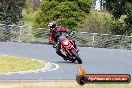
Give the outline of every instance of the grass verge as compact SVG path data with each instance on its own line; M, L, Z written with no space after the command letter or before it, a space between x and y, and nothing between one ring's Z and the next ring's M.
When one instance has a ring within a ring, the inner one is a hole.
M0 57L0 73L5 73L14 72L23 71L36 70L44 67L44 64L38 61L26 58L12 56L2 55Z
M45 82L25 82L11 83L13 82L5 83L0 83L0 86L3 88L131 88L132 87L132 83L128 84L86 84L83 86L78 85L74 80L74 82L72 81L73 82L66 80L68 81L63 82L65 81L50 82L51 81L47 82L49 81Z

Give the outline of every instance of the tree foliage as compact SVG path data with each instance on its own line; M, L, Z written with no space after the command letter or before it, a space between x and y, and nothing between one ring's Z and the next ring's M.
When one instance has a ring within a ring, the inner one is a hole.
M126 9L127 7L126 8L127 4L126 6L126 0L105 0L106 2L105 1L106 8L113 16L115 20L118 20L121 16L122 15L127 13Z
M114 34L119 34L123 35L123 34L127 35L131 35L132 33L132 2L129 0L104 0L105 2L106 10L108 10L113 16L115 22L114 22L112 31L113 31ZM126 15L126 17L124 21L125 22L120 22L119 20L121 16L122 15Z
M89 0L42 0L41 4L40 5L39 10L36 16L35 25L33 26L38 27L47 27L48 22L52 20L56 20L58 24L58 25L62 25L69 28L73 30L77 29L78 25L78 23L82 21L83 18L85 18L85 14L88 14L91 6L91 1Z
M111 26L112 20L111 15L107 13L101 12L93 12L89 14L83 22L84 23L80 24L81 28L79 28L79 31L82 31L92 33L96 33L107 34L111 34L111 28L112 24Z
M21 11L22 13L22 9L24 5L26 0L0 0L0 19L1 23L10 24L18 22L22 16Z
M26 0L0 0L0 23L5 24L6 24L0 31L3 35L2 37L2 41L10 41L11 31L12 30L10 30L8 25L11 24L13 24L19 22L22 17L22 14L21 14L23 6L24 6Z

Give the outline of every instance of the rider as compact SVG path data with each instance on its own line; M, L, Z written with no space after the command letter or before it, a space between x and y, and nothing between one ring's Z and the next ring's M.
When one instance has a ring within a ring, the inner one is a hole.
M56 44L58 41L58 37L64 32L68 34L72 33L71 32L70 30L66 29L63 27L58 27L56 21L52 21L47 25L51 28L50 29L49 35L51 39L53 39L52 43L53 41L53 44Z
M71 31L67 29L66 29L63 27L58 27L56 21L52 21L47 25L50 27L50 31L49 34L50 32L50 36L54 41L54 45L56 45L57 43L56 52L59 56L63 57L64 60L67 60L67 57L63 54L62 53L60 50L61 48L60 42L58 40L59 36L63 34L61 33L65 33L64 32L68 34L69 36L71 32ZM76 49L76 45L74 40L74 46Z

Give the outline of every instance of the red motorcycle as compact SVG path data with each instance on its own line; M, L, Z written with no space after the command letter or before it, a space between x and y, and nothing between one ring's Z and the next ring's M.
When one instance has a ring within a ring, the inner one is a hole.
M64 51L69 61L75 62L77 60L79 64L82 64L82 61L80 57L79 56L78 51L75 47L74 49L74 44L73 40L70 39L62 35L59 37L59 39L61 46L61 50L63 53Z

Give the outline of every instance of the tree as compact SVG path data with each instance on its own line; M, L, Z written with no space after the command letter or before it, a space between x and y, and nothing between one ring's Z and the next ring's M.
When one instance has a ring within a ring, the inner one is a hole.
M24 6L25 2L25 0L0 0L0 10L1 8L0 12L0 16L1 14L0 19L1 23L10 24L12 24L17 22L21 19L19 18L22 18L22 14L21 14L23 6Z
M88 14L91 7L91 0L42 0L42 1L39 8L38 14L36 16L35 25L33 26L38 27L47 27L48 22L52 20L56 20L60 26L61 25L62 25L69 28L69 29L76 30L78 27L78 23L82 21L82 19L86 18L85 17L85 14Z
M92 0L92 5L91 10L93 10L94 12L96 5L96 1L98 0Z
M128 4L130 5L126 5L128 6L127 11L127 15L124 21L126 31L125 29L125 31L127 35L132 35L132 2L131 5L129 2Z
M105 10L105 4L104 6L105 1L104 0L100 0L100 10Z
M22 17L22 14L21 14L23 6L24 6L25 2L25 0L0 0L0 23L5 24L7 24L5 26L5 30L3 27L2 31L3 29L4 39L3 41L10 40L10 33L9 26L7 25L12 24L19 22Z
M4 3L5 5L4 0L0 0L0 21L3 20L4 12Z
M120 15L126 14L126 0L105 0L106 10L108 10L113 16L115 20L117 20L122 16Z
M123 34L127 35L131 35L132 33L132 2L129 0L104 0L105 2L106 10L108 10L113 16L113 20L115 21L113 25L113 29L112 30L114 34L118 34L125 35ZM126 15L126 17L124 21L124 23L119 21L119 20L121 16L122 15Z

